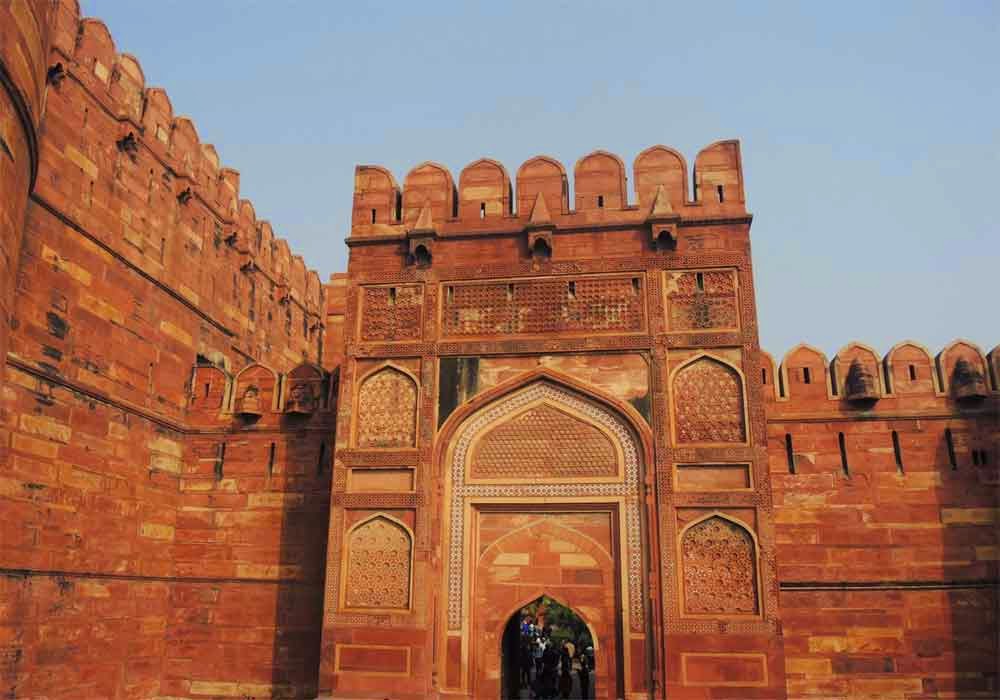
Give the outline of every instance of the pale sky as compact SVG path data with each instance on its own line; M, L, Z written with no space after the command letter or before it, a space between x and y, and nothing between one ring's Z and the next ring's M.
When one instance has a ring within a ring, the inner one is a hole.
M203 142L214 143L224 164L241 172L241 192L322 278L345 269L355 164L386 165L401 182L407 170L426 159L444 163L456 178L465 165L485 155L501 161L512 175L525 159L542 152L561 160L570 172L577 158L599 147L619 154L628 165L644 147L661 142L684 152L690 164L699 149L717 139L740 138L750 212L761 343L778 358L798 342L810 342L832 355L850 340L864 341L883 353L903 338L921 341L935 353L954 337L968 337L986 351L999 342L1000 205L1000 3L988 1L852 3L604 2L289 2L81 0L83 13L106 21L119 49L139 57L149 85L165 87L177 114L191 116Z

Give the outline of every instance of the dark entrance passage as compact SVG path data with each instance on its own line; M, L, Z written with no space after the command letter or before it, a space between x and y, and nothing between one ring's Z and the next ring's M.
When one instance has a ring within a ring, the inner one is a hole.
M534 698L541 700L554 700L560 698L584 699L594 697L594 642L588 626L572 609L547 596L542 596L522 608L510 618L505 628L501 643L501 684L503 700Z

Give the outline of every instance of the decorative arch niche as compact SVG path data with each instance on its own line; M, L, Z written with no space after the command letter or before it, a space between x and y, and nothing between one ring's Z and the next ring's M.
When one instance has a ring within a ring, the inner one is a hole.
M720 359L706 354L701 354L675 369L672 381L674 428L675 441L679 444L747 443L745 395L742 377L736 368Z
M705 616L756 615L760 614L759 577L756 540L749 528L736 520L718 512L713 512L687 525L681 532L679 544L679 559L681 570L683 613L690 616Z
M408 528L400 522L384 514L376 514L357 524L348 531L345 549L345 574L342 596L342 607L347 609L409 610L411 594L413 539Z
M406 448L415 446L418 388L416 380L406 372L392 365L387 364L373 371L363 378L358 391L357 410L357 421L355 435L356 445L361 448Z

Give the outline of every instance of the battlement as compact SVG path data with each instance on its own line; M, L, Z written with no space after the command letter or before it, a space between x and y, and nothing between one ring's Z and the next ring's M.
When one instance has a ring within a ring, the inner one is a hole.
M50 168L58 172L63 166L78 166L94 181L108 180L111 189L129 205L121 207L122 228L127 239L140 220L145 230L137 233L168 245L173 234L185 248L197 247L202 256L223 245L230 251L232 272L257 273L270 283L280 300L295 303L317 322L322 311L322 285L317 272L308 269L301 257L292 254L286 240L276 237L269 221L258 219L252 203L239 197L240 172L222 165L214 145L202 143L192 119L177 115L165 89L147 86L140 62L133 55L118 52L108 27L98 19L80 17L76 0L61 0L55 13L50 72L49 112L61 112L50 119L62 121L81 110L80 98L96 102L99 109L87 109L83 118L101 122L98 128L85 134L101 141L82 149L66 147L65 158L50 158ZM213 291L183 279L190 271L172 268L183 260L157 252L163 269L156 272L168 282L178 279L181 294L211 303ZM87 227L93 202L85 200L85 207L75 198L40 184L38 195ZM134 197L114 190L132 189ZM60 92L65 102L60 111Z
M870 346L854 341L842 347L830 361L822 351L802 343L786 352L779 366L768 352L761 352L761 378L765 399L781 412L804 409L827 410L835 406L848 410L876 410L887 406L916 408L956 404L967 407L981 406L984 401L1000 401L1000 344L985 354L976 344L964 339L955 339L933 356L927 348L911 339L897 343L882 357Z
M503 164L488 158L480 158L462 169L457 186L447 167L428 161L415 166L404 178L401 190L391 172L377 164L356 166L351 237L396 236L423 229L462 232L515 230L544 218L545 224L558 225L643 223L651 218L726 218L746 215L740 146L738 140L724 140L709 145L697 154L690 179L686 160L677 150L659 145L644 149L632 163L634 201L630 202L625 163L618 155L598 150L580 158L573 167L573 202L565 166L545 154L533 157L519 167L513 184Z

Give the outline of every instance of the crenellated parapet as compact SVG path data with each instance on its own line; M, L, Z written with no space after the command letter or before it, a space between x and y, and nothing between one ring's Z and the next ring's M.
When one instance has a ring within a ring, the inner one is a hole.
M912 407L952 404L969 408L979 407L987 399L1000 399L1000 372L1000 345L986 354L972 341L957 339L944 347L934 357L924 345L910 340L897 343L882 357L870 346L857 342L847 343L830 361L820 349L802 343L787 352L779 365L769 353L761 352L761 377L766 401L787 405L780 410L838 405L846 410L880 408L890 404L894 407L908 404Z
M653 219L747 218L739 141L731 140L715 142L698 153L690 173L683 155L662 145L648 148L636 157L631 168L635 185L630 195L626 165L619 156L598 149L575 162L572 174L573 197L570 201L570 182L564 165L544 154L530 159L519 167L513 183L502 163L484 157L463 168L457 184L446 167L429 161L416 166L403 179L402 189L390 172L381 166L360 165L356 168L351 238L406 236L415 230L432 230L437 233L491 233L523 230L532 220L533 210L542 205L554 230L561 227L641 224Z
M118 51L107 27L99 19L81 18L75 0L64 0L57 5L49 67L41 179L36 191L38 202L199 309L233 337L244 356L267 358L283 367L292 367L306 355L317 360L323 311L322 282L256 212L251 202L240 198L240 174L222 165L214 146L202 142L192 120L176 114L168 94L161 88L147 86L141 65L135 57Z

